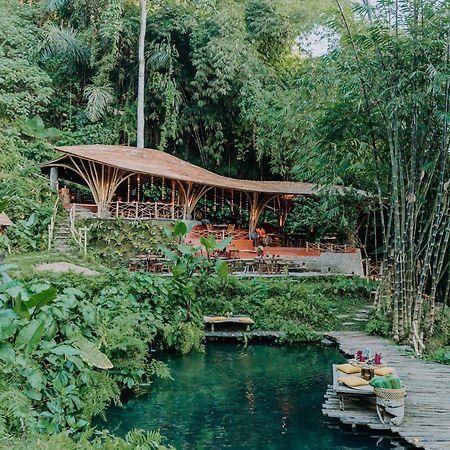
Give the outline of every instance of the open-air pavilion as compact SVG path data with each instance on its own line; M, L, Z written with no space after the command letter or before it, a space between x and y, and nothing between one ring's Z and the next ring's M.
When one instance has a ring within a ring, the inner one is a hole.
M50 184L57 190L59 179L87 186L92 196L90 201L83 198L74 198L68 191L61 194L66 208L90 209L97 217L121 217L131 219L199 220L208 221L208 215L214 216L217 211L226 208L230 215L226 221L231 227L225 228L235 237L247 241L246 251L250 253L249 238L255 232L261 215L266 208L270 208L277 218L277 233L281 233L296 196L319 196L319 190L314 184L301 182L240 180L219 175L158 150L117 145L82 145L76 146L55 147L57 151L62 153L61 157L45 164L43 169L50 172ZM292 255L301 255L305 248L297 248L283 249L281 241L277 241L277 254ZM312 245L309 251L316 251L316 257L324 250ZM352 246L333 251L348 253ZM345 187L335 187L341 195L347 191ZM213 232L213 227L204 225L206 233ZM218 236L225 236L224 228L219 227ZM194 240L200 237L201 230L191 236ZM233 231L235 221L239 222L240 228ZM241 220L242 216L246 218L245 225Z
M225 202L241 210L248 208L249 221L248 226L250 231L254 231L260 216L265 207L274 204L279 217L279 227L283 226L294 197L298 195L309 196L318 195L314 184L297 182L240 180L219 175L158 150L112 145L82 145L78 146L55 147L63 156L44 165L50 169L50 177L54 188L58 178L74 181L88 186L92 194L99 216L114 215L128 217L154 219L162 218L173 219L190 219L195 217L194 211L199 201L206 196L212 199L216 207L221 205ZM161 188L162 197L159 201L151 202L146 199L143 190L144 186L157 186Z

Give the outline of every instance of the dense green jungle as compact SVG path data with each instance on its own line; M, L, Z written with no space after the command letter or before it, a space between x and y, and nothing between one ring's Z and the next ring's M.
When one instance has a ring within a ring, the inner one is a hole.
M15 223L0 235L0 449L166 449L171 445L158 431L133 431L121 439L91 423L126 394L151 390L155 378L171 379L168 367L154 356L159 352L202 352L204 348L203 314L246 313L253 317L259 330L278 329L287 332L280 344L289 345L321 340L321 332L342 329L339 313L352 314L362 307L375 305L367 331L411 346L417 356L450 364L450 159L449 144L450 96L450 4L448 0L387 0L351 2L347 0L148 0L145 45L145 146L167 152L219 174L243 179L308 181L320 185L320 196L296 200L285 229L295 232L314 229L317 241L331 231L361 248L365 256L377 256L382 269L378 281L339 277L302 279L240 279L178 242L187 232L178 222L167 231L159 224L119 223L91 223L91 246L85 256L75 245L66 260L98 271L97 277L36 272L35 263L56 261L60 256L48 252L48 230L57 197L40 165L57 157L55 145L100 144L136 145L140 1L134 0L0 0L0 209ZM163 244L171 260L171 278L126 270L120 259ZM335 186L346 186L344 196ZM65 218L61 209L57 221Z

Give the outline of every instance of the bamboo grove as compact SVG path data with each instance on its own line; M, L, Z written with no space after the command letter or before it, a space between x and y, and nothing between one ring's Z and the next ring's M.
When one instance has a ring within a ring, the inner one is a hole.
M373 7L366 1L354 11L365 18L367 25L365 32L352 31L343 8L338 1L342 21L354 58L354 69L359 81L364 114L367 118L368 142L378 184L380 217L385 252L382 270L382 279L378 299L378 307L391 317L393 337L397 341L409 340L418 354L425 350L427 340L434 334L438 318L444 317L449 300L449 251L450 227L449 164L450 160L448 128L449 124L450 38L449 3L432 1L384 1Z
M363 207L371 212L365 232L375 258L384 260L377 304L381 317L392 325L392 336L398 341L411 341L418 354L423 352L431 337L440 331L450 303L449 230L449 0L361 0L352 7L350 0L210 0L206 1L148 0L144 51L145 69L145 145L168 152L213 171L237 178L310 181L329 188L339 183L375 194ZM32 0L0 0L0 6L8 13L0 16L1 49L0 110L0 196L14 196L9 213L14 222L32 223L25 233L18 227L11 232L11 241L19 249L36 249L35 237L44 235L53 204L40 176L31 177L37 163L52 158L52 144L69 145L94 143L135 145L140 9L138 0ZM356 240L359 210L351 200L324 195L319 201L305 201L294 208L286 228L295 231L316 227L319 237L333 230ZM302 44L305 36L325 37L328 43L325 53L311 56Z

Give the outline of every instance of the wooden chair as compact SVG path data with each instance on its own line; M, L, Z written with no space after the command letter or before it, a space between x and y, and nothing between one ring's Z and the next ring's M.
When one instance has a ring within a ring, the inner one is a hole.
M227 233L229 234L233 234L235 229L235 224L228 224L227 227Z

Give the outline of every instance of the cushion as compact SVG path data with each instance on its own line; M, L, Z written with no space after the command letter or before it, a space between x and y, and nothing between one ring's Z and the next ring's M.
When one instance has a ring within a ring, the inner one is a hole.
M349 376L347 377L339 378L338 381L350 387L354 387L363 386L369 385L369 382L359 377L355 376Z
M208 320L211 321L223 321L227 320L227 317L223 316L217 316L213 317L209 317Z
M241 317L240 319L239 317L239 322L246 324L252 324L254 323L252 319L248 317Z
M375 368L374 370L374 374L378 376L382 376L390 374L393 372L393 369L388 367L383 367L385 368Z
M336 366L336 369L344 373L349 374L359 373L361 372L361 368L348 363L346 364L341 364Z

